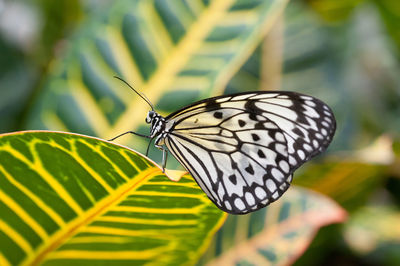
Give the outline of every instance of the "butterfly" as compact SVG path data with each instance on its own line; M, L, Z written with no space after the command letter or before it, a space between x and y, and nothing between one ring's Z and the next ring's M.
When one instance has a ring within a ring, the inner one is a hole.
M164 117L157 113L149 100L120 78L116 77L125 83L149 104L151 108L145 120L151 126L149 136L130 131L116 136L113 140L129 133L155 140L155 146L163 151L163 171L166 163L168 150L191 175L214 204L223 211L233 214L243 214L258 210L279 199L289 187L295 170L313 157L322 152L328 147L335 133L336 123L332 110L322 101L310 96L288 91L258 91L218 96L198 101Z

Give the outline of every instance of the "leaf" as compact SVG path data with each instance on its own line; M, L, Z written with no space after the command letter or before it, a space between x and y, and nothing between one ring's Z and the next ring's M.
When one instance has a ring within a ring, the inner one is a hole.
M256 48L281 14L288 0L275 0L229 1L225 0L207 1L121 1L114 1L106 14L99 14L85 24L71 43L65 55L56 62L38 100L35 104L26 127L32 129L48 129L70 131L108 138L129 130L143 131L144 118L149 107L143 100L118 81L113 78L114 74L120 76L139 89L156 105L157 110L164 114L199 99L221 94L227 84ZM141 150L145 149L144 142L136 146ZM122 138L120 143L127 143L131 138Z
M0 265L33 264L53 265L68 264L144 264L165 265L190 264L194 263L207 246L213 234L222 224L226 215L215 206L189 176L184 176L180 182L173 182L167 179L158 166L132 150L97 139L78 135L41 131L37 132L22 132L0 135Z
M314 163L309 163L303 166L294 177L293 184L309 188L319 192L332 198L348 210L352 211L365 204L371 194L376 188L380 187L384 180L383 178L387 168L385 165L372 164L354 161L341 161L337 160L318 164Z
M344 230L344 236L345 240L350 247L358 253L363 254L369 253L377 249L381 246L387 245L391 243L395 243L400 244L400 228L398 222L400 219L400 213L397 207L393 206L389 206L365 206L353 214L352 216L346 224Z
M214 247L211 246L205 256L205 260L214 254L218 257L210 262L206 265L287 265L292 263L304 252L319 228L324 225L332 223L345 221L346 216L346 212L339 206L327 197L311 191L294 186L290 188L280 200L261 210L244 216L229 216L226 222L216 236L216 243Z

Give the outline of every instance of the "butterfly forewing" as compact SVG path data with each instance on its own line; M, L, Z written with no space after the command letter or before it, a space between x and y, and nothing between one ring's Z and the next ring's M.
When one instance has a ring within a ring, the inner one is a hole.
M279 198L288 188L292 179L292 172L306 161L326 148L330 142L335 130L335 120L331 111L324 103L312 97L292 92L253 92L227 96L215 97L198 102L180 110L166 117L169 133L165 139L165 143L169 150L192 175L209 197L219 208L230 213L241 214L256 210L265 206Z

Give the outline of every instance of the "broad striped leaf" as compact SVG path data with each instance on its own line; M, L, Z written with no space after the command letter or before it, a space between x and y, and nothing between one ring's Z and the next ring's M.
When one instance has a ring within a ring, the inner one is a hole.
M132 265L145 263L157 265L193 264L207 246L213 234L222 224L226 215L216 208L193 180L189 176L185 176L178 182L171 182L153 162L126 148L93 138L70 134L50 132L19 132L19 133L0 135L0 265L35 264L53 265L68 264L128 264Z
M226 222L217 234L213 243L203 258L203 263L208 261L207 265L285 265L292 264L298 257L302 255L312 240L315 234L320 227L331 223L342 222L346 219L346 212L338 205L327 197L303 188L292 186L280 200L261 210L244 216L229 216Z
M26 127L30 129L47 129L69 131L108 138L127 130L146 131L147 127L143 127L146 114L149 108L146 103L112 76L119 75L138 88L156 105L158 111L165 114L198 99L221 94L230 80L249 57L274 25L275 20L282 14L288 0L256 0L174 1L120 0L114 1L106 13L95 16L83 26L80 32L72 41L64 57L56 62L37 102ZM145 150L145 144L139 139L134 149ZM128 143L129 137L119 140L123 143Z

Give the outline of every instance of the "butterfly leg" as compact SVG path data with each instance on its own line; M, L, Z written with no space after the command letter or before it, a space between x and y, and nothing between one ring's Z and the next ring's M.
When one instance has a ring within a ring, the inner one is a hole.
M163 170L162 170L164 174L166 165L167 162L168 152L166 148L164 146L163 149L163 159L162 166Z
M166 165L167 162L168 152L166 148L164 146L160 145L156 145L155 144L156 148L160 149L163 153L162 160L162 171L164 174Z
M112 141L124 135L129 134L133 134L138 136L147 138L151 138L151 136L143 135L132 131L128 131L126 132L121 134L113 138L108 140L108 141Z

